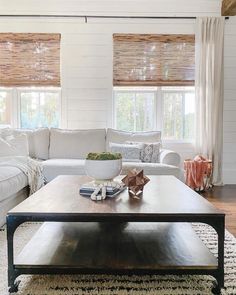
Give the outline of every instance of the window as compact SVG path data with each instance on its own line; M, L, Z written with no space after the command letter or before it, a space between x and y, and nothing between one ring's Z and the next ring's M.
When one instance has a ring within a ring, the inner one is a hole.
M19 91L20 101L20 127L23 128L51 127L59 127L60 104L59 93L58 91L47 90L43 91L21 90L23 91Z
M6 90L0 89L0 125L2 126L6 126L6 127L11 125L11 110L12 112L11 103L11 98L10 92Z
M195 104L194 87L114 87L114 122L115 128L128 131L139 131L162 130L162 137L164 140L187 141L193 141L194 137Z
M60 93L60 88L0 88L0 127L4 127L9 126L19 128L28 128L51 127L60 127L61 100Z
M140 131L153 130L155 127L155 92L151 90L140 89L140 91L133 89L121 89L117 88L114 93L115 97L115 124L118 129L129 131Z
M163 138L169 140L177 140L192 141L194 138L194 125L195 103L195 97L194 88L188 87L181 87L177 88L173 87L164 87L161 89L162 109L162 130Z
M0 88L0 117L0 125L25 128L50 127L59 127L60 123L60 34L30 33L0 33Z
M12 118L11 113L12 109L11 104L11 95L9 91L5 89L0 89L0 127L3 126L3 127L10 126L12 122L11 120Z
M194 87L195 79L194 75L195 69L195 35L164 35L142 34L113 34L113 75L114 97L114 124L116 128L129 131L137 131L162 130L162 139L174 141L192 141L194 138L194 126L195 102Z

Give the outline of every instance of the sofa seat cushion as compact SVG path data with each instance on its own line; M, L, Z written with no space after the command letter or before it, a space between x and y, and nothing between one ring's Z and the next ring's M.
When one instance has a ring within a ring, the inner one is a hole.
M85 175L85 160L81 159L50 159L42 162L43 168L43 173L45 177L47 182L51 181L52 180L59 175Z
M154 163L136 162L125 162L123 163L122 174L127 174L128 170L133 169L141 170L142 169L144 170L144 174L149 175L171 175L175 176L180 179L182 179L182 172L178 167L170 165L158 163Z
M43 173L45 177L47 182L52 180L59 175L85 175L85 160L79 159L49 159L49 160L42 162L43 166ZM153 163L131 162L123 162L122 174L127 174L128 170L134 168L139 169L143 169L145 174L156 175L173 175L180 179L182 178L181 170L177 167L169 165L157 163Z
M2 166L1 168L0 166L0 201L2 201L6 199L21 190L28 185L28 181L27 177L21 170L16 167L6 167Z

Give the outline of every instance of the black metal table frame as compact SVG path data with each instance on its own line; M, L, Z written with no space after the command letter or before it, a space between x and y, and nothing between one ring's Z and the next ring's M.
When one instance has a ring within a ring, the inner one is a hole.
M141 216L129 214L104 214L100 213L96 215L84 214L48 214L7 214L7 232L8 254L8 282L9 292L17 292L20 281L16 281L17 277L23 274L96 274L100 273L125 274L154 274L163 275L167 274L180 275L192 274L203 275L212 275L216 280L212 290L214 294L221 294L221 289L224 288L224 249L225 227L225 214L203 214L199 215L191 214L158 214L148 215L142 214ZM97 270L81 269L60 267L56 268L49 267L26 268L18 268L14 263L14 245L13 241L14 233L18 226L25 222L176 222L199 223L204 223L213 227L218 235L218 265L217 269L167 269L169 270L162 269L136 270L132 269L131 271L117 270L107 270L109 269Z

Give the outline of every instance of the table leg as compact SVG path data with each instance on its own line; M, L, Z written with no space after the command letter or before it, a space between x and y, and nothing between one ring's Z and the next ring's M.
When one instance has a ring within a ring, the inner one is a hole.
M216 294L221 294L221 289L224 288L224 250L225 230L225 218L221 218L218 222L214 224L214 227L218 235L218 268L217 272L215 276L217 281L217 285L213 288L213 293Z
M22 219L17 219L17 217L11 216L7 216L7 236L8 256L8 283L9 291L10 293L15 292L19 291L18 290L19 281L17 282L15 282L16 278L19 276L19 272L14 268L14 245L13 243L14 233L16 229L20 224L24 222Z

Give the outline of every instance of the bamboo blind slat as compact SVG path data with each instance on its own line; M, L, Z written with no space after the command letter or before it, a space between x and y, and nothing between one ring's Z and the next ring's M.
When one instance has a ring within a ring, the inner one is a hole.
M60 34L29 33L0 33L0 86L16 87L19 86L60 86Z
M189 86L194 85L195 59L195 39L194 35L163 35L141 34L113 34L113 86Z

